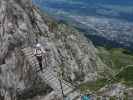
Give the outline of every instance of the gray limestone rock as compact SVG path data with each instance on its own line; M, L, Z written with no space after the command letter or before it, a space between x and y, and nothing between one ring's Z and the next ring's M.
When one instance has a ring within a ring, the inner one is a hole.
M0 98L4 98L4 100L16 100L14 99L20 100L23 98L28 100L28 98L32 98L37 95L40 95L40 90L44 96L50 89L38 76L32 69L28 62L21 51L22 48L29 47L34 47L36 45L37 41L42 44L47 51L47 57L43 62L44 66L49 68L57 72L62 73L64 79L75 84L77 82L79 83L94 80L101 77L99 73L105 70L106 66L102 62L97 55L97 49L93 45L91 41L87 41L85 37L76 30L62 23L59 23L50 18L47 14L41 12L36 6L32 5L31 0L0 0L0 91L5 91L0 93ZM27 93L28 90L31 93Z

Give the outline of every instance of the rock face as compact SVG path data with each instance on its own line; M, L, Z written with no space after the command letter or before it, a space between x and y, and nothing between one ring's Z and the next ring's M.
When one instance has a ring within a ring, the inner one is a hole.
M0 100L24 100L28 99L34 100L33 97L39 95L44 95L51 91L51 88L46 85L32 70L32 66L30 66L28 62L22 54L21 49L27 47L33 47L36 45L37 41L42 44L44 48L48 50L47 53L48 55L46 61L48 66L45 66L57 71L63 72L63 77L64 79L74 83L78 82L93 81L100 77L99 71L104 71L106 68L99 58L96 54L97 50L90 41L88 42L85 37L81 35L78 31L64 24L55 22L55 21L45 14L41 13L39 9L33 5L32 6L31 0L0 0Z

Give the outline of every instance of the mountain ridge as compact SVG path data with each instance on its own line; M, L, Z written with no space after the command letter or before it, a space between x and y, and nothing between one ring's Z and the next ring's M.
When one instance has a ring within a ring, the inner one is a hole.
M36 6L32 5L31 1L27 0L0 0L0 22L1 20L0 33L0 67L1 71L0 76L0 98L5 98L4 100L10 99L14 100L14 98L18 100L25 98L25 100L33 100L36 98L39 100L38 96L41 96L40 91L42 91L42 95L44 96L51 90L49 86L42 80L40 78L32 69L32 66L28 62L24 55L23 56L22 49L25 48L30 47L34 48L38 41L41 45L42 43L43 48L47 49L47 57L46 63L48 64L45 68L49 68L52 70L60 71L64 72L63 78L68 81L76 84L88 81L94 81L100 78L109 76L105 73L100 73L106 70L108 74L108 68L100 59L97 54L97 50L94 46L91 41L88 42L86 38L73 28L61 23L60 24L55 21L45 14L40 11Z
M107 42L112 46L112 44L110 43L115 42L116 42L116 45L119 44L119 46L118 47L130 49L132 50L133 48L132 49L133 40L132 42L133 32L132 28L133 24L133 18L132 20L133 12L132 1L130 0L126 1L122 0L117 1L115 0L91 0L93 1L87 0L80 1L74 0L69 1L63 0L56 0L58 1L50 0L44 0L46 1L41 0L41 2L34 0L35 4L37 4L42 10L44 9L45 10L57 19L59 20L68 21L66 22L80 29L85 31L85 35L89 35L93 37L105 38L105 41L108 40ZM98 41L91 39L95 44L99 44L100 40ZM101 42L100 46L102 44ZM113 47L117 47L115 46L113 46Z

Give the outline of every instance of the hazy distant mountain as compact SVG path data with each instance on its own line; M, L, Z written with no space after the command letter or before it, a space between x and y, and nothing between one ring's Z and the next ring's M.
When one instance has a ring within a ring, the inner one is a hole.
M93 42L97 44L97 43L104 44L100 41L105 41L106 39L108 43L107 45L111 44L112 45L118 46L118 43L120 47L132 48L133 42L132 37L133 39L133 32L132 28L133 24L133 1L129 0L38 0L34 0L34 3L38 4L41 8L46 10L49 13L57 18L57 19L65 21L70 24L73 25L83 31L87 34L87 36L93 35L93 39L92 37ZM98 35L98 39L97 37Z
M118 0L120 1L112 0L34 0L34 2L38 4L43 8L48 8L44 10L48 10L46 11L51 12L57 15L60 15L65 13L65 14L67 13L81 15L86 15L99 16L120 18L123 19L133 21L133 17L132 19L133 13L133 1L129 0Z

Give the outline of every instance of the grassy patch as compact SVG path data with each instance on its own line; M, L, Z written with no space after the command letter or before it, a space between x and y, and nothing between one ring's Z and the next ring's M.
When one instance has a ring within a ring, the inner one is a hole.
M106 64L111 68L112 68L115 73L118 73L120 70L121 69L125 67L126 67L123 71L121 71L116 77L115 75L115 80L113 81L117 82L121 82L126 85L129 86L133 86L133 66L131 66L127 67L125 66L132 65L133 65L133 53L130 51L124 49L114 48L107 49L102 47L98 47L99 51L99 53L98 54L105 64Z
M133 66L130 66L128 67L122 71L116 76L115 75L116 81L121 81L122 83L127 85L128 86L133 86Z
M106 64L111 68L117 71L121 69L121 68L126 66L129 65L133 65L133 54L127 50L124 49L114 48L107 49L102 47L98 47L99 51L99 53L98 54L105 64Z
M98 90L102 87L106 85L106 79L100 79L94 82L89 82L82 84L79 86L81 91L85 91L89 90L94 92Z
M119 48L108 48L98 47L99 52L98 54L104 63L106 64L115 72L114 75L119 72L122 68L127 66L129 65L133 65L133 53L128 51L128 50L123 49ZM128 67L122 71L117 75L115 77L112 81L112 83L122 82L124 84L129 86L133 86L133 67L130 66ZM80 85L80 90L85 92L85 91L89 90L95 92L106 85L107 84L110 82L106 80L108 79L100 79L94 82L88 82ZM111 99L113 100L113 98Z

